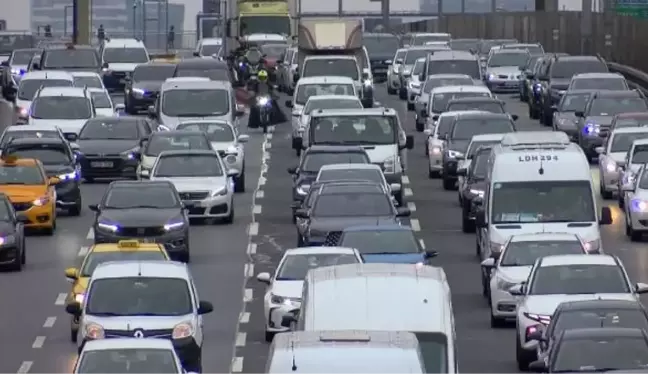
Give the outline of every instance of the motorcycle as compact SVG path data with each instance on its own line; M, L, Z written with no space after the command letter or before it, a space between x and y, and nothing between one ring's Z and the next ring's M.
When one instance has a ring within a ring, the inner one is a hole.
M271 98L267 95L261 95L256 98L256 104L258 108L259 118L259 122L263 129L263 133L267 133L267 128L271 123L270 114L272 107L272 103Z

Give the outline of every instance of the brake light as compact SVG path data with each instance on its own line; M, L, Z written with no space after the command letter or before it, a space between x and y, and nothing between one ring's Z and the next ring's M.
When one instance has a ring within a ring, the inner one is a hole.
M534 325L526 328L525 336L526 336L528 340L528 338L530 335L540 330L540 325Z

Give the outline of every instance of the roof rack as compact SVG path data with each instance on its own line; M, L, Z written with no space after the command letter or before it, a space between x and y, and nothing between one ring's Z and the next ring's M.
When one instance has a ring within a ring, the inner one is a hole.
M569 137L566 133L557 131L530 131L528 132L520 132L510 133L504 136L500 144L504 147L508 147L514 149L538 149L542 148L549 149L563 149L567 147L571 144Z

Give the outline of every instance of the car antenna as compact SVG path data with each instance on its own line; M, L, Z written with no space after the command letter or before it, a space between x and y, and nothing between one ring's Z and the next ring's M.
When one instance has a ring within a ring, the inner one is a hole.
M543 163L543 159L541 155L540 158L540 168L538 170L539 175L543 175L544 173Z
M292 365L291 369L293 372L298 370L297 369L296 360L294 348L294 341L291 341L291 347L292 361Z
M142 275L141 262L138 262L138 276L140 276L141 278Z

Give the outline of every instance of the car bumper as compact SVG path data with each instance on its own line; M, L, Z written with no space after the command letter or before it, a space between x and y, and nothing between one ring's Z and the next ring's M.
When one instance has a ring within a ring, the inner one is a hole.
M80 201L81 195L80 188L80 184L78 180L72 180L68 181L63 181L56 185L56 203L57 207L64 208L76 205Z
M9 264L15 262L17 258L19 258L20 253L19 252L19 247L17 241L10 245L4 245L0 246L0 265ZM15 239L18 240L18 238Z
M444 160L442 166L442 171L445 178L457 178L457 173L458 161L456 160Z
M192 205L188 207L188 216L191 218L220 218L227 217L230 213L233 206L233 197L231 193L225 194L227 195L213 197L199 201L191 201Z
M630 215L631 219L630 220L630 224L633 229L637 231L648 231L648 212L636 212L632 211Z
M42 229L48 229L53 227L55 218L55 207L53 203L51 203L44 206L32 206L28 209L22 211L18 209L15 211L21 212L27 217L28 221L25 225L25 228Z
M95 244L108 243L116 243L121 240L130 239L134 239L145 240L157 243L162 244L172 258L176 258L180 254L184 254L189 252L189 231L187 227L185 230L172 231L162 235L156 236L137 237L120 235L119 233L107 232L94 228L94 240Z
M428 154L429 164L430 170L441 171L443 170L443 156L442 149L441 149L436 146L432 145L428 145ZM439 149L438 153L435 152L434 149Z
M126 100L130 108L137 109L146 109L150 106L154 105L158 94L154 94L154 96L150 96L144 95L145 96L140 96L129 94Z
M493 316L501 318L507 318L514 319L516 316L516 299L508 291L497 288L491 288L490 292L491 296L492 305L491 307Z
M520 90L520 80L500 80L494 79L496 80L490 80L486 81L486 85L489 89L493 91L504 92L516 92Z
M229 169L234 169L239 171L239 174L235 177L239 177L243 172L244 164L244 158L242 154L235 155L231 154L224 157L223 156L223 160L228 170Z
M121 178L119 177L134 178L136 175L136 170L138 165L138 161L134 159L126 159L118 157L83 157L81 161L81 173L84 178Z
M267 321L266 326L266 331L273 332L282 332L289 331L290 327L284 327L281 325L283 317L287 315L294 314L294 310L300 308L300 303L283 304L281 305L268 303L265 307Z

